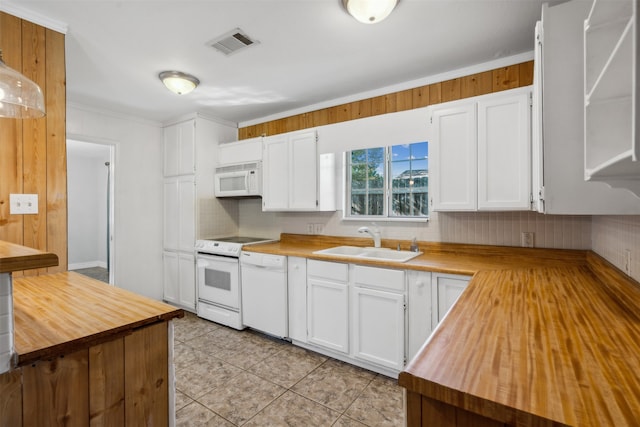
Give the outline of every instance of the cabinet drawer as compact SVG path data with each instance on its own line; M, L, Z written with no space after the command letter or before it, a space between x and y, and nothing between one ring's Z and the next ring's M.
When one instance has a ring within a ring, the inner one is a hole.
M319 277L336 281L344 282L348 282L348 264L314 260L308 260L307 271L308 276Z
M353 265L353 282L355 286L368 287L401 292L405 291L405 270L397 270L357 265Z

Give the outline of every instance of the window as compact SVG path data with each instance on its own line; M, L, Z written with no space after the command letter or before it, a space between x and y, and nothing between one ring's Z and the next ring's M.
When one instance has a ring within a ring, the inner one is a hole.
M346 216L352 218L364 217L387 218L428 218L428 142L420 142L410 144L355 150L348 153L347 178L347 197L348 205L345 211Z

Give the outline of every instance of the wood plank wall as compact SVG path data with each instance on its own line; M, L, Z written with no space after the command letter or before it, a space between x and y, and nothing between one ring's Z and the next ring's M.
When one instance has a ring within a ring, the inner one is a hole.
M58 256L59 266L46 269L24 271L28 275L67 270L67 195L66 172L66 91L65 50L64 35L0 11L0 45L5 63L35 81L45 93L46 116L42 118L22 120L0 118L0 239L54 253ZM11 193L38 194L38 215L9 215L9 197Z
M432 84L340 105L245 127L239 129L239 140L264 135L269 136L292 131L395 112L424 107L430 105L529 85L533 84L533 61L526 62Z

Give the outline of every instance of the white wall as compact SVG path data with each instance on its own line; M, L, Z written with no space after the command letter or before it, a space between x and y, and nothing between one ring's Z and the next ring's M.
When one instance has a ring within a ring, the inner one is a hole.
M78 140L115 143L115 156L113 168L115 178L114 191L115 228L113 229L115 258L114 267L115 285L158 300L162 299L162 131L161 124L141 119L137 119L111 112L101 111L75 104L67 104L67 138ZM70 223L69 228L75 227Z
M104 145L78 142L70 140L67 144L67 167L68 221L71 226L68 230L68 259L70 270L97 266L107 268L107 190L108 170L104 163L109 161L110 148Z

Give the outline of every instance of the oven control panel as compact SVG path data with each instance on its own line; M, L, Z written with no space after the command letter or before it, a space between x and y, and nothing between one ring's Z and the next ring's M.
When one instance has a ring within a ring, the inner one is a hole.
M241 250L242 245L223 243L225 242L220 242L204 240L197 240L195 247L196 252L210 254L216 254L226 256L230 256L239 257Z

